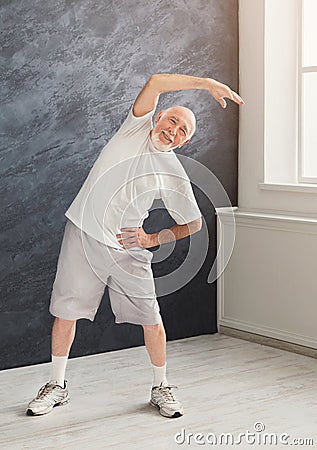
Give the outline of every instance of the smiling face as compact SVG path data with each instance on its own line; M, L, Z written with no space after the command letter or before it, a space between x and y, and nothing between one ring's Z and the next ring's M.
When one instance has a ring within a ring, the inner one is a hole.
M188 143L195 130L196 122L193 112L187 108L179 106L175 106L163 111L160 111L155 120L155 127L152 129L150 134L152 142L156 149L160 151L170 151L175 148L180 147Z

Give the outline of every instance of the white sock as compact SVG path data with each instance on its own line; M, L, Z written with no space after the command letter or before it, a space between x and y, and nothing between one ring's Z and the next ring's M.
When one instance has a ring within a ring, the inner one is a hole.
M60 387L64 388L65 375L66 367L68 359L68 355L64 356L57 356L51 355L52 359L51 368L51 377L50 381L55 381L57 385L62 386Z
M167 385L166 372L166 362L165 365L161 366L156 366L152 364L153 372L153 386L158 386L162 383L164 384L162 385Z

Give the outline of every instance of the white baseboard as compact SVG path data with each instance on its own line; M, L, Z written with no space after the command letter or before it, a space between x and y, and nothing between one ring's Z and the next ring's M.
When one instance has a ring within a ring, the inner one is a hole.
M283 350L288 351L317 359L317 350L306 346L295 344L281 340L245 331L240 330L233 328L220 325L218 327L218 333L245 340L259 344L274 347Z
M296 344L307 347L317 350L317 340L306 336L287 332L280 329L274 329L263 325L253 324L249 322L245 322L233 319L223 318L217 321L219 326L227 327L251 333L258 335L272 338L286 342Z

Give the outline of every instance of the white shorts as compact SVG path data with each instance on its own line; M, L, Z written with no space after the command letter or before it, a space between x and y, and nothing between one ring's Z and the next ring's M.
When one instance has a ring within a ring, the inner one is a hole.
M93 321L103 296L106 285L108 286L111 307L114 314L116 323L127 322L142 325L152 325L162 322L160 311L156 296L153 275L151 267L152 253L145 249L138 247L127 250L114 248L101 243L85 233L69 220L67 221L57 266L56 276L53 285L49 311L54 316L69 320L75 320L81 318L86 318Z

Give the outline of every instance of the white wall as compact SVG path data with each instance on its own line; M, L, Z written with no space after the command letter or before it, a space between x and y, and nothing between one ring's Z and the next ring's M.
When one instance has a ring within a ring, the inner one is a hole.
M218 324L311 347L317 348L317 285L316 266L317 244L317 186L296 184L297 121L297 107L296 72L289 73L290 68L296 66L296 51L294 47L298 36L292 36L292 28L296 27L298 0L240 0L239 12L240 34L240 93L246 103L240 110L239 165L238 207L235 212L236 226L236 240L231 258L225 270L218 280ZM226 223L226 208L218 210L218 242L231 232ZM287 42L291 46L286 50Z
M225 326L310 347L317 348L317 328L316 324L317 296L316 256L317 252L317 221L308 220L292 217L247 213L238 210L235 212L236 228L236 241L230 260L223 274L218 280L218 325ZM217 213L222 226L218 228L218 239L231 232L232 222L226 219L225 208L220 208Z
M297 129L297 101L296 44L297 40L296 27L299 0L239 0L239 10L240 93L247 103L240 110L239 165L239 189L238 202L239 208L246 209L264 210L307 215L315 217L317 212L317 187L300 185L294 186L296 171Z

